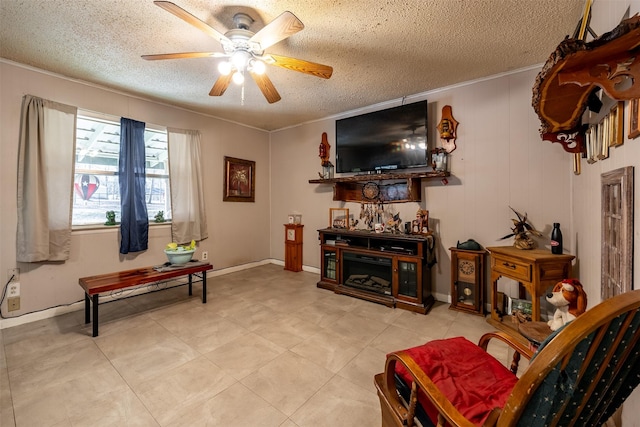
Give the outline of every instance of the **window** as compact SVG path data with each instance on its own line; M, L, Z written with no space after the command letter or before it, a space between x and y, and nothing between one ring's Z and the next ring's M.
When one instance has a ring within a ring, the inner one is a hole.
M633 242L634 170L633 166L629 166L601 174L602 208L601 279L601 298L604 300L633 289Z
M76 148L72 224L74 226L102 224L106 222L106 211L115 211L116 221L120 221L120 197L118 177L118 164L120 145L120 122L89 117L78 113L76 129ZM150 222L154 222L155 216L162 210L165 220L171 219L167 132L163 130L147 126L145 134L146 175L145 198Z

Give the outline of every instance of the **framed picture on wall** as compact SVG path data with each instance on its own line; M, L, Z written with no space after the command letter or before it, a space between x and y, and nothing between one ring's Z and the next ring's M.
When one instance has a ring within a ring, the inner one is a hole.
M609 145L612 147L619 146L624 143L623 130L623 120L624 102L619 100L611 110L609 114Z
M629 115L629 131L628 138L633 139L640 136L640 99L633 99L629 101L628 115Z
M224 156L224 178L223 201L238 202L255 202L255 161L246 160Z

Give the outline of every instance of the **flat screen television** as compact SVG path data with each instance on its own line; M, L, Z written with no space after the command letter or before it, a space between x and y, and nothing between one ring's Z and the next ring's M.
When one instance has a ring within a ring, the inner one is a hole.
M417 167L428 167L427 118L427 100L422 101L342 119L336 121L336 173L354 173L374 171L389 171Z

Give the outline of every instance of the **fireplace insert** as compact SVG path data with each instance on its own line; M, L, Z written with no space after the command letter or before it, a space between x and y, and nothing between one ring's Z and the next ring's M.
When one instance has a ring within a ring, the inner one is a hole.
M392 290L391 286L392 278L392 258L386 257L381 257L349 252L343 252L343 284L347 286L360 289L385 295L392 295Z

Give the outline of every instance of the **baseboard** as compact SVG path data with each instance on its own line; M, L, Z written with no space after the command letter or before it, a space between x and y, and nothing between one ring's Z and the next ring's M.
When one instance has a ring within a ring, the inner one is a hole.
M67 305L49 308L34 312L3 319L0 319L0 330L57 316L84 309L84 300ZM263 260L217 270L210 270L207 274L207 278L211 278L249 269L268 264L284 265L283 261L272 259ZM127 297L139 295L146 293L157 291L157 288L153 289L147 286L142 286L125 292ZM173 282L176 283L166 287L168 288L186 285L186 279ZM319 268L302 266L304 271L319 273ZM113 300L112 296L106 295L100 297L100 301L104 301Z
M307 266L303 265L302 267L303 271L309 272L317 274L320 274L320 269L315 267ZM275 259L271 259L270 261L272 264L279 265L284 267L284 261Z

